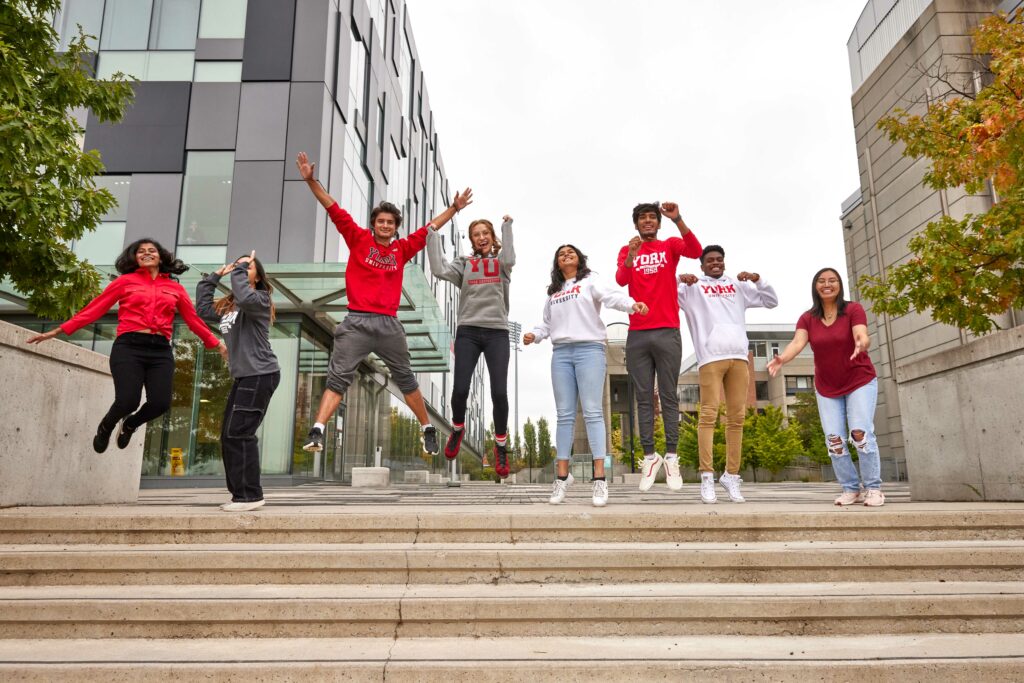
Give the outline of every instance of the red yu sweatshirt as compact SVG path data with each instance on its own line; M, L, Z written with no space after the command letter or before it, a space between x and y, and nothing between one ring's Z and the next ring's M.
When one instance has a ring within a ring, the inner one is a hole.
M371 230L358 227L349 213L335 203L326 210L351 252L346 268L346 285L349 310L382 314L395 317L400 303L405 263L425 247L428 227L424 226L405 238L394 240L387 248L377 243Z
M617 261L616 282L621 286L628 286L628 295L636 301L645 303L649 308L648 315L630 314L630 329L678 328L680 324L677 290L676 271L680 257L699 258L703 248L691 230L682 237L671 237L666 240L643 241L630 270L624 266L629 250L628 244L620 250Z

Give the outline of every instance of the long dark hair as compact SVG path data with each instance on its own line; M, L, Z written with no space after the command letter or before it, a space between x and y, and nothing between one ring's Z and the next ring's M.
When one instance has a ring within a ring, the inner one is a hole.
M141 245L148 243L156 247L160 257L159 272L179 275L190 269L180 259L176 259L172 253L164 248L158 241L150 238L142 238L131 243L115 261L115 268L119 274L126 274L136 272L139 268L136 255Z
M568 247L572 249L576 254L578 258L578 265L576 278L577 282L587 277L591 272L587 264L587 256L579 249L571 244L563 244L556 249L554 257L553 267L551 271L551 283L546 292L550 296L559 291L565 283L565 279L558 265L558 254L563 248Z
M267 279L263 265L258 258L253 258L258 279L255 285L255 289L268 292L270 302L271 323L276 320L276 310L273 300L273 287ZM227 295L219 298L214 301L214 309L218 315L222 316L235 309L235 301L234 294L231 293ZM236 258L235 263L240 259L249 255L246 254Z
M813 304L811 311L811 315L819 319L824 319L824 309L823 302L817 291L816 284L819 277L825 272L834 272L839 282L839 292L836 300L837 304L837 318L844 314L847 303L844 296L845 291L842 277L836 269L830 267L826 267L819 270L814 276L812 280L812 287L811 291Z

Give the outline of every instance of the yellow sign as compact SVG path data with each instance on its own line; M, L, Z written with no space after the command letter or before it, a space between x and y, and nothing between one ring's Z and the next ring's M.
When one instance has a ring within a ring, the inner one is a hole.
M183 450L180 448L171 448L170 451L171 476L184 476L185 472L183 454Z

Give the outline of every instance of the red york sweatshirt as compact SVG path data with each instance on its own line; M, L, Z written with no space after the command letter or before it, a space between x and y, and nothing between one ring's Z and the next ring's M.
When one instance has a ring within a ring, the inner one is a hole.
M630 329L678 328L680 324L677 290L676 271L680 257L699 258L703 248L691 230L684 237L671 237L666 240L656 240L643 242L635 258L631 269L624 266L629 249L627 244L620 250L617 261L616 282L621 286L628 286L628 295L636 301L646 303L650 312L646 315L630 314Z
M60 327L68 335L96 321L108 311L115 303L119 305L117 335L149 329L170 339L175 312L179 313L189 327L203 342L206 348L214 348L220 343L206 324L200 319L186 290L166 273L161 273L153 279L147 270L141 268L135 272L122 275L111 282L101 294Z
M405 263L425 247L428 227L423 227L404 238L392 241L386 248L375 241L372 231L358 226L348 212L335 203L327 209L329 216L344 239L351 253L346 268L346 285L349 310L396 316L400 302Z

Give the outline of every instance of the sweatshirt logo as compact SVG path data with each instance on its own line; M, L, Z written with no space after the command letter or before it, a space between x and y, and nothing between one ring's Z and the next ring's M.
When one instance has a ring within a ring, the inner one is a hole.
M641 272L646 275L655 274L668 264L667 254L663 251L654 253L640 254L635 257L634 265L634 269Z
M500 283L500 266L497 260L492 258L470 258L466 260L470 263L472 273L481 273L481 264L483 277L472 278L467 280L467 284L474 285Z
M736 294L736 289L734 284L722 285L705 285L700 285L702 291L705 296L713 298L730 297Z
M370 247L367 256L364 260L366 264L385 270L394 271L398 270L398 263L396 257L392 254L382 255L380 251L375 247Z
M239 311L235 310L222 316L219 323L219 328L222 335L227 335L232 328L238 316Z
M581 291L581 285L577 284L568 289L562 290L552 295L551 299L553 304L558 304L577 299Z

